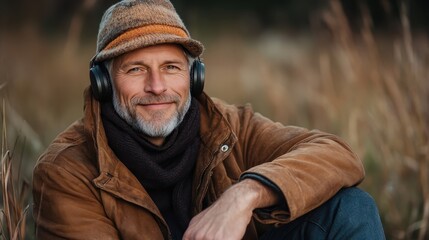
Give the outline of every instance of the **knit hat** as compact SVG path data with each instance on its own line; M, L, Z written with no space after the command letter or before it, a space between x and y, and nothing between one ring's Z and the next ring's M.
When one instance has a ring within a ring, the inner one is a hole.
M99 62L116 57L127 52L140 48L165 43L174 43L182 45L188 51L192 57L199 57L205 48L200 42L190 38L190 34L172 4L169 0L123 0L111 6L103 15L99 28L96 54L93 60Z

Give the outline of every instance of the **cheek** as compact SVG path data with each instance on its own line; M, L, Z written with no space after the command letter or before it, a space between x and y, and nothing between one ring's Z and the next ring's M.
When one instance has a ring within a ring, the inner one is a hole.
M170 81L170 88L182 96L186 96L189 94L190 88L190 82L189 77L183 76L180 77L180 78Z
M134 95L138 94L138 89L140 89L136 86L134 86L129 80L125 85L125 81L117 81L115 84L116 94L118 99L121 103L123 105L128 103Z
M185 94L186 96L189 93L190 89L190 83L189 81L185 81L184 83L179 86L181 92Z
M128 99L127 95L125 95L125 92L120 89L116 87L115 87L113 99L114 103L120 106L123 110L128 109L125 111L129 111L130 107L129 108L130 103Z

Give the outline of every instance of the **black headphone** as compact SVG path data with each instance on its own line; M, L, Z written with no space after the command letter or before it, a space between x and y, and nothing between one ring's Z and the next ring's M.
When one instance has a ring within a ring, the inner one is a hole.
M92 93L95 99L99 101L107 101L111 99L112 93L112 88L110 79L108 71L103 63L97 63L92 60L90 64L90 68L89 72L90 76L90 81ZM199 96L203 92L205 77L205 66L203 62L199 59L195 59L190 69L190 83L191 95L195 97Z

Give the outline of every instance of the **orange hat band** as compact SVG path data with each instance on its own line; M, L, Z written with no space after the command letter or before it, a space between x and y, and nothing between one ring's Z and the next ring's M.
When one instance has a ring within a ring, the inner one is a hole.
M182 29L181 28L164 25L158 25L154 24L156 25L148 25L132 29L118 36L105 47L104 50L107 50L115 47L123 43L140 36L145 35L160 33L176 35L180 37L187 38L188 36L186 32Z

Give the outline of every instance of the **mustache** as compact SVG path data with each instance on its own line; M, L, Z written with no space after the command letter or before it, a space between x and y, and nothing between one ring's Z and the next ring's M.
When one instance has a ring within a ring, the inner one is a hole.
M179 97L174 95L159 95L155 96L151 96L139 97L137 96L132 98L131 101L130 101L132 105L142 105L159 103L168 102L174 102L176 103L180 101Z

